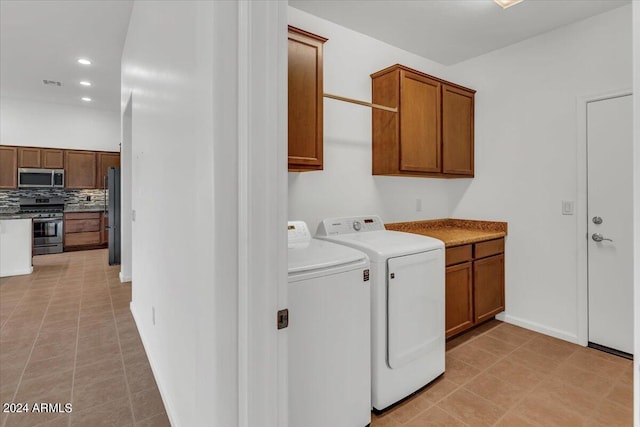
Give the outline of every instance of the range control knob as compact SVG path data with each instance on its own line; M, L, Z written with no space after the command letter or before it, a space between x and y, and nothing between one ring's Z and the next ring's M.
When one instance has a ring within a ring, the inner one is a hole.
M362 223L359 221L354 221L353 224L353 229L356 231L360 231L362 227Z

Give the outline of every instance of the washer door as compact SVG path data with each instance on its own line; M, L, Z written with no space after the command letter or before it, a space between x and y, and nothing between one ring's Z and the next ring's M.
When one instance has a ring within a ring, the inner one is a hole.
M389 259L387 263L387 363L390 368L397 369L423 356L437 348L444 335L444 266L442 250L433 250Z

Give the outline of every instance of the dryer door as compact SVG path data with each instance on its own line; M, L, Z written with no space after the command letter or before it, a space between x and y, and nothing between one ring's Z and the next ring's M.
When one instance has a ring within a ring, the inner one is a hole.
M444 340L444 299L445 295L443 250L440 249L388 259L387 266L387 362L389 367L393 369L399 368L423 356L439 347Z

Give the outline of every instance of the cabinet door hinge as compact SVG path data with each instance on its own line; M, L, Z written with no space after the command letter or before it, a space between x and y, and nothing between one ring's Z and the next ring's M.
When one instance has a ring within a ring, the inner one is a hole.
M287 328L288 324L288 309L282 309L284 310L279 310L277 314L277 330Z

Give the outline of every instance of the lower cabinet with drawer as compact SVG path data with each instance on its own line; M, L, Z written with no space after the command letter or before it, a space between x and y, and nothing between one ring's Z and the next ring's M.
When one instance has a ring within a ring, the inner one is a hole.
M446 335L447 339L491 318L505 309L504 284L504 238L447 248L446 255Z
M64 218L64 251L80 250L104 247L105 243L103 239L103 229L104 221L102 212L75 212L71 213L65 213Z

